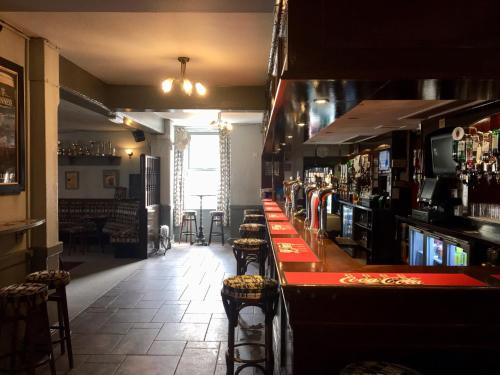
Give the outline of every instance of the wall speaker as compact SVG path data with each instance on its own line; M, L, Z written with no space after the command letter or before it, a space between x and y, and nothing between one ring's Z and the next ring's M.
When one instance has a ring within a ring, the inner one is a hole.
M134 138L135 142L141 142L145 141L145 136L144 131L140 130L136 130L132 132L132 134Z

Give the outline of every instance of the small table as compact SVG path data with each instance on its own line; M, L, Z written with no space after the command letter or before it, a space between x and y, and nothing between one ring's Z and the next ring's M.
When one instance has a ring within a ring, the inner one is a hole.
M199 213L200 211L199 220L199 228L198 232L196 236L195 243L193 244L203 246L207 246L208 244L205 239L204 232L203 234L202 217L202 205L203 197L210 196L215 196L215 194L192 194L192 196L198 196L200 199L200 208Z

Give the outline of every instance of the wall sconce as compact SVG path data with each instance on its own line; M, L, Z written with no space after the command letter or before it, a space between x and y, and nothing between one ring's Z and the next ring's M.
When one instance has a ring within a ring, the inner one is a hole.
M125 150L126 154L130 157L128 158L131 159L133 155L133 150L129 149L127 149Z

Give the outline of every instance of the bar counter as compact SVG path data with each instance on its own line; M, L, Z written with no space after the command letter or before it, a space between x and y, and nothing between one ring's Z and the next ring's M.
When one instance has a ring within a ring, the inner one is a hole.
M500 366L497 360L500 350L500 269L479 267L412 267L404 265L364 265L349 256L330 240L318 240L315 231L305 230L302 221L295 218L279 221L269 221L269 212L265 211L270 244L270 273L281 282L281 300L275 330L275 373L290 374L336 374L344 365L361 360L381 360L402 363L425 374L468 373L500 373ZM273 211L273 215L280 215L280 211ZM297 248L303 258L297 257Z

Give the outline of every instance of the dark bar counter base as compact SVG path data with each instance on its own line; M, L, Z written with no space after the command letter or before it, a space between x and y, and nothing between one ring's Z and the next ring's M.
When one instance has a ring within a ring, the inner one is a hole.
M500 363L498 359L500 352L500 316L496 313L500 307L500 280L494 277L495 268L473 267L412 267L404 265L364 265L349 256L330 240L317 241L314 231L304 230L302 220L290 219L297 231L318 258L320 262L278 262L278 250L273 242L270 257L270 273L280 281L282 289L279 311L274 325L276 361L274 373L295 374L336 374L349 363L364 360L386 361L399 363L415 369L424 374L500 374ZM309 272L323 273L327 280L332 273L346 275L348 283L325 281L326 285L315 284L317 277L310 282L289 283L286 276L288 272L307 277ZM410 285L412 275L423 275L422 280L445 279L444 284L449 280L450 285ZM399 278L381 280L379 274ZM410 284L396 284L406 282L406 275L410 280ZM453 285L455 279L460 280L457 285Z

